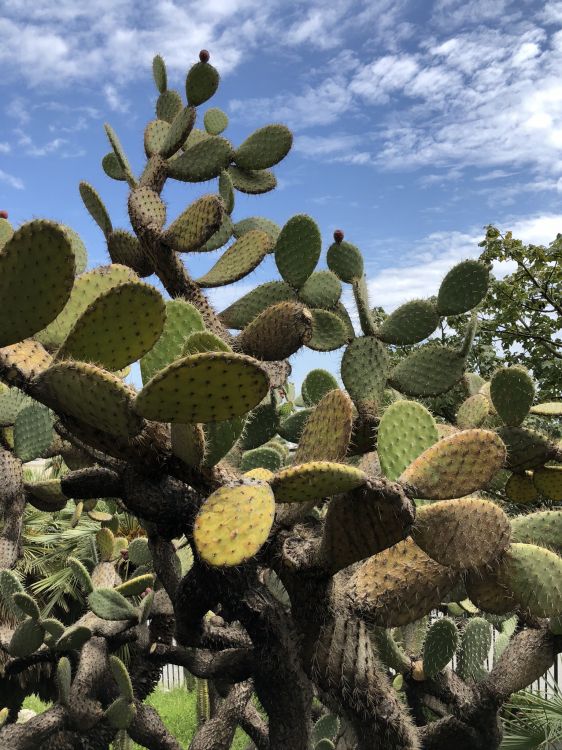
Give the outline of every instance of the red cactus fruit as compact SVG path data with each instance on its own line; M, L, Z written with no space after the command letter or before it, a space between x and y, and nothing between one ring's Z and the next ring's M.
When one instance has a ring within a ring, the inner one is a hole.
M208 62L210 58L210 54L207 50L203 49L204 50L201 50L199 54L199 58L202 63L206 63Z
M336 229L333 234L334 241L339 244L343 241L344 237L344 232L340 229Z
M4 219L8 219L8 212L4 210L0 210L0 218Z

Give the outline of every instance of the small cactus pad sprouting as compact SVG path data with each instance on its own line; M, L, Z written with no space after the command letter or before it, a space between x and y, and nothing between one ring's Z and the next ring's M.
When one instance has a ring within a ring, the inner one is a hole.
M336 350L347 343L350 337L343 320L336 314L330 311L321 309L311 309L312 317L312 335L306 345L311 349L324 352Z
M269 485L255 481L248 481L248 483L222 487L209 496L198 513L194 525L194 541L199 555L207 563L214 566L229 566L238 565L254 556L266 541L273 522L275 510L275 501L273 493Z
M204 119L204 125L207 133L211 135L219 135L227 128L229 121L228 115L218 108L210 108L205 112Z
M44 402L56 411L76 418L95 428L106 431L112 435L126 437L135 435L142 429L143 421L132 409L134 391L115 375L93 365L81 362L58 362L37 376L33 383Z
M439 322L439 317L433 303L428 300L413 300L400 306L386 318L377 333L378 337L386 343L394 345L406 345L418 343L432 334Z
M264 446L245 452L241 459L239 469L244 473L257 468L265 468L273 473L278 471L281 467L283 463L283 458L278 451L271 447Z
M162 422L211 422L224 420L245 414L257 405L266 395L269 385L268 377L257 361L247 356L230 352L209 352L188 356L170 364L154 376L137 396L135 406L137 413L149 419Z
M278 270L284 281L297 290L302 287L314 270L320 257L321 249L321 237L319 228L311 217L303 214L292 216L283 227L275 245L275 259Z
M253 230L244 235L228 248L211 269L203 276L196 280L200 287L208 288L224 286L245 277L258 266L271 249L272 245L271 238L266 233L259 230Z
M327 461L316 461L282 469L277 473L271 483L277 502L304 502L315 500L349 491L364 484L367 480L367 475L361 470L351 466Z
M499 506L490 501L474 497L447 501L441 501L417 508L416 521L412 533L412 537L416 544L435 560L441 564L459 570L480 567L489 563L501 555L510 543L510 528L509 519Z
M188 465L194 467L200 466L203 460L205 453L205 432L201 425L190 423L183 424L179 423L174 423L171 427L171 444L173 454L179 458Z
M484 264L475 260L467 260L456 265L449 271L443 280L439 289L437 301L437 309L439 314L443 316L455 315L467 312L472 309L481 302L487 292L489 281L489 268Z
M3 302L3 311L0 323L0 346L4 347L21 341L35 334L56 318L68 300L74 283L75 261L70 240L62 228L53 222L35 220L21 226L5 244L0 251L0 295Z
M136 361L152 348L161 335L165 320L165 305L161 295L154 287L140 282L130 281L115 286L97 297L82 314L73 327L56 356L58 360L73 359L95 363L109 370L118 370Z
M329 392L324 396L306 422L293 458L294 465L314 461L342 461L345 457L351 437L353 416L352 403L348 395L338 389Z
M396 480L409 465L425 450L438 441L438 435L435 421L429 411L419 403L411 401L401 400L390 405L385 411L380 421L378 432L377 447L382 472L391 480Z
M521 424L527 415L534 399L535 391L533 381L525 370L519 367L509 367L497 370L492 377L490 385L490 396L497 413L505 424L511 426L517 426Z
M462 497L485 487L502 466L505 459L505 445L495 432L479 429L473 429L457 433L441 440L422 453L400 476L400 482L413 486L416 497L439 500Z
M464 680L478 680L487 674L484 665L492 645L492 628L490 623L482 617L473 617L467 622L462 635L461 644L458 657L458 672Z

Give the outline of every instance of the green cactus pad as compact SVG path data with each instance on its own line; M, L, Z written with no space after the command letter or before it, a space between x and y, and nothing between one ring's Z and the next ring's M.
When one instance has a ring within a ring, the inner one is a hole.
M259 405L249 413L240 442L240 447L244 450L250 450L259 447L271 439L277 432L279 424L279 416L277 410L272 404L265 403Z
M520 474L515 473L510 476L505 485L505 492L508 500L513 503L522 505L535 502L539 499L539 493L534 483L532 478L528 473Z
M106 208L96 190L88 183L83 181L79 185L79 191L84 204L90 215L97 224L106 237L112 232L112 224Z
M88 605L95 615L105 620L125 620L132 621L137 620L138 616L137 611L124 596L114 589L109 589L99 588L90 593L87 599Z
M39 620L41 615L38 605L33 598L25 592L16 592L12 595L15 605L28 616L35 620Z
M413 300L400 306L388 316L376 334L383 342L394 345L406 345L418 343L432 334L439 324L439 317L433 303L428 300Z
M83 591L87 594L91 593L93 590L93 586L91 577L87 569L81 561L72 556L67 558L67 564L70 568L74 576L79 583Z
M219 228L221 224L224 210L220 199L215 195L207 195L198 199L193 203L172 223L163 236L163 242L179 252L191 252L196 251L204 245Z
M124 230L115 230L108 236L107 241L108 252L110 256L112 263L130 267L133 271L141 277L145 277L150 275L154 272L154 268L149 260L146 256L142 247L138 239L132 234Z
M240 436L243 430L245 422L245 417L236 417L234 418L214 423L208 423L204 425L206 441L206 450L202 465L206 467L211 467L216 465L230 450Z
M449 390L462 378L466 359L457 351L437 344L429 344L413 352L407 357L401 360L391 373L388 382L390 386L407 395L415 397L425 397L438 395Z
M309 408L300 410L289 416L280 422L278 430L280 436L292 443L298 443L300 439L305 424L310 415L313 413L313 409Z
M14 425L18 414L25 408L35 403L33 400L16 387L12 387L0 392L0 425L5 426Z
M482 394L476 393L465 400L458 409L456 420L457 424L460 429L466 429L478 427L481 425L489 414L490 406L488 399Z
M76 418L95 428L106 431L110 434L124 437L136 435L142 428L143 422L132 409L132 398L134 391L123 383L120 378L91 364L80 362L58 362L35 378L34 384L43 401L56 411Z
M170 129L170 123L161 119L156 119L149 122L146 127L144 133L144 147L146 155L149 159L152 155L160 154L166 141L167 136Z
M88 260L86 247L77 232L65 225L59 223L59 227L64 231L71 244L72 251L75 259L75 273L79 274L83 273L87 265Z
M125 266L113 264L108 266L102 266L83 274L77 278L67 303L55 319L45 328L37 333L35 338L47 347L52 348L60 346L66 338L77 320L88 307L97 297L118 284L136 279L134 272Z
M512 426L517 426L521 424L527 415L534 399L535 391L534 384L526 371L518 367L510 367L497 370L492 377L490 385L490 396L496 411L505 424Z
M183 106L182 100L180 94L174 90L164 90L158 97L156 105L156 114L158 119L171 124L176 116L181 110Z
M48 479L42 481L25 484L25 488L28 494L27 497L29 502L35 507L45 512L55 512L62 509L66 506L68 499L62 492L60 484L60 479Z
M296 352L305 344L310 346L311 338L313 334L313 317L309 310L300 303L296 302L281 302L267 308L246 326L236 340L236 348L261 360L268 361L277 361L287 358Z
M283 227L275 245L275 259L278 270L284 281L296 289L300 289L313 272L318 262L321 251L321 237L319 228L312 218L302 213L289 219Z
M145 384L158 372L175 360L181 357L186 340L190 334L196 331L203 331L204 327L203 318L197 309L189 303L181 299L166 301L166 318L162 334L151 350L141 358L140 366L143 383Z
M207 62L198 62L192 66L188 72L186 79L186 95L189 104L196 107L202 104L213 96L217 90L220 79L219 73L212 65Z
M349 340L349 335L345 325L339 316L329 311L321 309L313 309L311 312L313 320L312 331L312 336L307 343L308 348L317 351L325 352L335 350L345 345Z
M167 172L170 177L176 180L186 182L202 182L218 177L223 170L227 168L231 160L233 152L231 143L220 136L210 136L190 147L181 155L167 163Z
M0 323L0 348L22 341L35 334L57 317L69 298L74 280L75 258L68 235L60 226L52 222L36 220L22 225L0 251L0 295L3 301L3 311Z
M509 519L499 506L490 501L474 497L457 499L453 502L447 500L426 505L418 508L415 525L412 531L412 539L429 556L441 564L459 570L477 568L489 564L501 555L510 543L510 526Z
M58 662L56 672L56 681L57 685L59 702L63 705L67 705L69 701L71 692L71 685L72 671L70 662L67 657L61 657Z
M432 560L409 538L371 557L358 568L349 580L347 587L347 595L355 614L366 622L385 627L395 627L415 622L435 608L452 588L457 579L457 574Z
M192 107L186 107L178 111L165 135L163 142L159 150L159 154L164 158L169 158L176 154L189 135L194 125L196 116L196 110Z
M562 611L562 559L553 552L535 545L520 543L513 543L503 558L499 571L499 580L510 590L522 609L526 610L536 617L558 617Z
M128 183L133 187L136 183L130 165L119 140L116 134L110 125L106 124L105 123L104 128L109 141L115 155Z
M30 461L40 456L51 445L53 438L53 415L47 408L40 404L34 404L25 408L18 414L14 426L14 452L22 462Z
M231 177L227 171L223 170L219 176L218 191L224 205L227 214L231 214L234 208L235 200L235 195L234 188Z
M232 351L230 346L216 335L208 331L195 331L189 335L184 344L182 352L182 356L186 356L203 352L209 352Z
M402 474L399 479L402 483L413 486L416 497L438 500L462 497L485 487L502 466L505 459L505 445L495 432L479 429L473 429L460 432L444 438L423 452Z
M152 565L152 556L148 544L148 540L144 537L137 537L131 541L128 547L128 556L131 563L136 566L148 566Z
M359 249L354 245L345 241L339 243L335 242L328 248L327 255L327 263L330 270L342 281L350 284L354 281L362 278L364 269L363 258Z
M251 558L256 554L266 541L273 523L275 510L275 500L271 488L266 484L250 480L248 483L222 487L209 496L198 513L194 525L193 537L199 556L207 563L214 566L231 566L238 565Z
M165 63L163 59L160 55L156 55L153 59L152 66L153 77L157 88L160 93L166 92L167 87L167 73Z
M109 370L118 370L136 361L152 348L161 335L165 320L165 306L161 295L154 287L138 282L130 281L113 287L95 299L76 322L57 354L57 360L74 359L96 363Z
M411 668L412 663L410 658L405 652L401 646L395 639L392 630L380 627L374 627L370 632L372 642L374 643L378 655L384 665L399 673L407 673Z
M229 119L225 112L218 108L210 108L205 112L204 119L204 125L207 132L211 135L219 135L228 127Z
M492 627L488 621L480 617L475 617L468 620L462 635L458 661L458 671L463 680L480 680L486 673L484 666L489 654L492 644Z
M554 510L539 511L515 517L511 519L511 532L513 541L518 542L538 545L555 551L559 553L562 552L562 510Z
M312 741L314 750L318 750L317 742L318 743L326 739L331 740L335 739L339 730L339 721L338 717L332 714L324 714L314 725L312 731ZM324 750L322 747L320 750Z
M385 411L380 421L378 433L377 448L382 471L390 480L396 480L409 465L425 450L438 441L438 436L436 423L429 411L419 403L411 401L401 400L390 405Z
M562 501L562 466L553 466L551 467L543 467L534 471L533 476L533 482L535 486L544 497L554 502L558 502Z
M147 588L152 588L154 585L155 576L151 573L148 573L132 578L118 585L114 590L127 597L139 596L145 592Z
M114 544L115 539L112 531L108 527L103 527L96 532L96 544L101 562L108 562L115 557Z
M428 630L424 643L423 652L423 670L427 679L434 679L447 666L452 659L457 649L459 642L459 637L457 628L453 620L444 617L435 621Z
M134 700L133 688L129 674L125 665L116 655L111 655L109 658L109 666L113 677L117 684L119 690L120 696L131 702Z
M367 480L367 475L361 470L351 466L327 461L316 461L282 469L277 473L271 483L277 502L306 502L346 492L363 485Z
M133 721L136 714L136 706L124 697L120 697L111 703L109 707L104 712L104 716L107 721L114 729L121 730L126 730Z
M437 310L440 315L446 316L464 313L476 307L486 295L489 282L489 268L481 262L474 260L467 260L456 265L447 273L440 286L437 299Z
M234 224L233 229L234 234L237 238L254 229L259 229L269 234L275 244L281 231L281 227L275 222L263 217L249 217Z
M344 384L349 394L355 403L367 402L376 404L380 402L386 383L388 368L388 356L386 347L376 339L371 337L358 337L349 344L343 356L341 366L341 376Z
M541 416L550 417L558 417L562 416L562 402L544 402L531 407L530 412Z
M232 236L233 232L233 226L231 218L228 214L224 214L222 223L218 230L211 236L204 245L198 248L197 252L211 252L224 246Z
M299 290L299 299L305 304L312 308L318 308L330 310L338 303L342 292L341 281L330 271L320 271L312 273Z
M114 152L112 150L102 158L102 167L107 176L118 181L126 181L126 176Z
M271 249L272 245L270 237L265 233L257 229L244 235L228 248L214 266L203 276L197 279L197 283L204 288L224 286L245 277L256 268Z
M34 618L29 617L21 622L17 627L13 634L7 649L9 654L13 657L25 658L35 652L42 645L45 631L41 624Z
M235 152L234 159L236 165L242 169L250 171L268 169L280 162L290 151L293 139L292 133L285 125L271 124L257 130L244 141Z
M506 467L515 472L520 473L526 470L542 466L549 461L556 458L558 454L558 447L546 436L539 432L519 427L503 427L498 430L498 433L505 444L507 449L507 456Z
M351 437L353 417L353 405L348 395L337 388L327 393L318 404L304 426L293 460L293 464L303 464L314 461L341 461L345 458Z
M267 374L260 367L257 361L244 355L228 352L215 353L211 352L185 357L169 365L153 377L138 395L135 402L136 411L146 418L164 422L209 422L220 421L245 414L257 405L266 395L269 385Z
M297 300L297 295L287 283L279 281L274 281L260 285L242 297L220 313L220 319L228 328L240 329L244 328L262 312L270 306L280 302Z
M160 197L157 192L146 186L140 186L130 192L128 202L128 211L132 226L139 232L143 231L145 227L149 226L153 229L160 230L164 225L166 221L166 206Z
M228 170L230 176L234 187L240 192L252 195L263 194L271 191L276 187L277 181L273 173L268 170L248 171L243 170L235 166L230 166Z
M279 452L273 448L264 446L245 452L240 462L239 467L240 471L244 473L253 469L259 468L263 468L267 469L273 473L277 472L283 464L283 459Z
M339 388L337 381L332 374L325 370L321 369L314 369L308 373L303 382L301 391L304 403L308 406L316 405L326 394L335 389Z
M13 596L16 593L20 593L24 591L23 586L20 580L12 570L4 569L0 571L0 596L5 607L16 619L21 619L24 614L15 603Z
M189 466L197 467L201 465L204 457L206 444L204 431L202 425L177 423L171 425L171 439L172 453Z
M66 629L56 642L56 649L60 651L79 650L92 636L92 632L88 627L81 625L73 625Z

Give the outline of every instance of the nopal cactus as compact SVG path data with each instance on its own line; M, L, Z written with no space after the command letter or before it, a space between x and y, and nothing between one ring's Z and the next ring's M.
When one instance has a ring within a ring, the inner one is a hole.
M265 217L238 215L237 193L260 195L276 188L275 168L290 151L293 136L283 124L263 125L237 146L228 139L228 115L209 104L220 83L219 74L205 49L187 75L184 94L169 88L164 58L155 56L156 116L144 128L145 165L137 171L110 125L105 127L110 147L101 164L109 178L125 184L131 229L116 228L97 188L81 182L80 197L105 239L110 264L86 271L85 246L69 227L36 218L16 229L0 214L0 291L5 303L0 329L0 495L4 520L0 535L0 596L4 615L1 747L107 747L126 736L153 750L180 747L157 713L145 704L164 663L180 664L198 680L205 705L189 748L227 750L239 724L257 747L414 750L453 747L492 750L502 741L497 712L507 698L545 672L562 648L561 532L562 450L548 436L531 428L531 417L559 419L559 403L534 404L535 384L522 368L501 368L488 383L465 367L478 324L473 313L461 344L453 348L430 338L445 317L474 311L486 295L490 271L481 261L467 260L449 270L434 298L407 302L381 321L369 298L361 250L336 229L322 262L323 233L312 217L298 213L280 227ZM95 525L88 557L69 556L66 565L80 592L79 610L46 613L39 586L22 586L22 530L27 506L55 515L74 501L70 526ZM245 278L269 259L279 274L217 313L204 291ZM312 370L296 395L288 358L304 348L341 352L340 380L325 370ZM40 717L15 725L16 710L36 665L53 705ZM169 180L206 188L178 216L170 218L162 194ZM66 470L60 478L24 481L23 464L41 456L64 459ZM426 404L453 389L463 394L454 425L437 421ZM220 252L199 279L189 271L191 253ZM356 330L341 297L348 284L360 323ZM130 365L139 361L143 385L134 388L126 379ZM490 657L492 627L497 631L495 665ZM254 691L267 716L266 722L251 703ZM163 292L142 280L155 274ZM14 675L27 675L9 695ZM540 506L520 515L518 505Z

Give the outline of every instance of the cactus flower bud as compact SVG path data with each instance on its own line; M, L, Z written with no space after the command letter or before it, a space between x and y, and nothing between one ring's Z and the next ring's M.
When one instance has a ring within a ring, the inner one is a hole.
M344 237L344 232L340 229L338 229L334 231L333 237L335 242L339 244L343 241Z
M202 63L206 63L208 62L210 58L210 54L207 50L203 49L204 50L201 50L199 54L199 58Z

